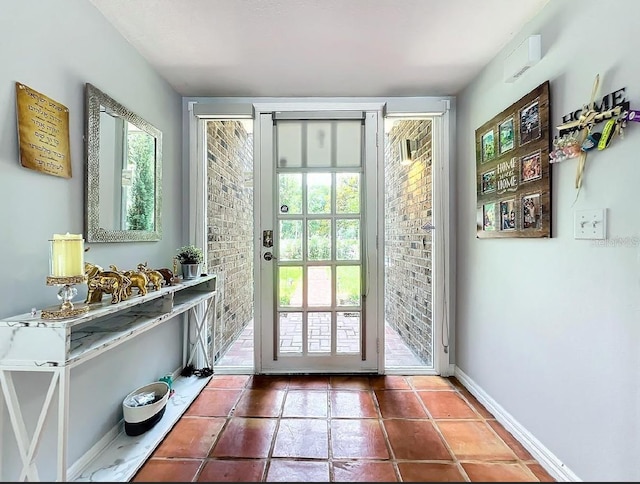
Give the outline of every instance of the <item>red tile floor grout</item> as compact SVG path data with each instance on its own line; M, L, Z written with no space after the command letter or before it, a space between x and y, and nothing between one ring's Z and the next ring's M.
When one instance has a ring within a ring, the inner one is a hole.
M531 455L456 379L424 375L402 376L331 375L289 376L241 375L214 375L209 382L132 480L138 482L170 481L175 482L434 482L540 481L551 482L555 481Z

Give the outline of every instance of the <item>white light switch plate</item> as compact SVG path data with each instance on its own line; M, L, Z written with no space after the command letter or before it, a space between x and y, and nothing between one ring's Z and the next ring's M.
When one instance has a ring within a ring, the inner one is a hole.
M576 210L574 217L574 239L606 239L606 209L593 209L591 210Z

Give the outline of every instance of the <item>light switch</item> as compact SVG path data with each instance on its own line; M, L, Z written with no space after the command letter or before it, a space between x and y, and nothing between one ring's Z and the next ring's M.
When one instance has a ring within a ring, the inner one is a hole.
M594 209L592 210L576 210L574 217L574 239L606 239L606 209Z

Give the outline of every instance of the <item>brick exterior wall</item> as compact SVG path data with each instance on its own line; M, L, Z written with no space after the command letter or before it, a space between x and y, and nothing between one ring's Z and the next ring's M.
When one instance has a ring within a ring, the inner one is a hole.
M405 342L426 365L432 365L432 342L433 330L432 307L432 231L426 231L421 228L426 222L432 222L432 149L431 122L427 120L401 120L396 122L388 134L385 144L385 279L386 283L385 298L385 321L396 330ZM400 142L405 139L417 139L417 150L412 164L408 166L400 165Z
M240 121L208 121L207 126L207 165L208 169L207 188L207 223L208 245L207 268L218 275L220 293L218 301L217 327L215 333L217 352L214 359L219 358L253 318L253 140L253 134L247 132Z
M432 365L432 232L421 230L422 225L432 221L431 124L429 120L402 120L395 123L385 141L385 278L386 282L385 309L386 322L396 330L411 349L428 365ZM237 121L209 121L207 125L208 195L208 270L218 274L220 290L216 334L217 360L253 318L253 190L251 181L253 170L253 136ZM417 139L418 146L414 162L409 166L400 165L400 142L405 139Z

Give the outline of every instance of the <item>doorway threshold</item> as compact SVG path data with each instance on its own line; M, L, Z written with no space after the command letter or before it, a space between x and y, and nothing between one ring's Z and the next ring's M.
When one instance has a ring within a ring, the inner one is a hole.
M413 375L421 374L428 375L436 375L435 369L431 366L424 363L410 349L395 330L385 323L385 369L384 374ZM254 374L254 324L252 319L220 359L214 364L214 373L221 374Z

